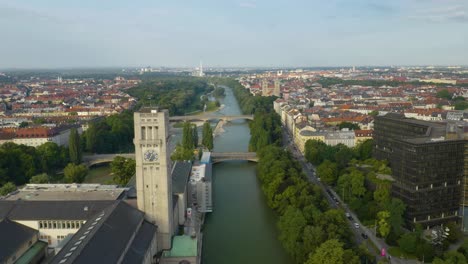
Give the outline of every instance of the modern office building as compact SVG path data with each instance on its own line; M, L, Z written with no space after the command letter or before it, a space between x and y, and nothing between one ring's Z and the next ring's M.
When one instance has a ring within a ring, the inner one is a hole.
M418 223L427 228L448 222L460 220L459 207L462 195L464 176L465 142L461 131L446 123L436 123L406 118L402 114L390 113L384 116L376 117L374 127L374 138L375 142L374 155L376 159L387 159L391 168L394 181L392 185L392 195L404 201L407 206L405 217L406 223L410 225Z

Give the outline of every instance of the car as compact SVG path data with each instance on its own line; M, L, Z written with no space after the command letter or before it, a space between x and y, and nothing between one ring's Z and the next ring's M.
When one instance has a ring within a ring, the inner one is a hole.
M361 233L362 238L364 239L368 239L368 237L365 233Z
M348 212L344 215L349 219L351 217L349 213Z
M356 223L355 221L354 226L356 229L359 229L360 227L359 223Z

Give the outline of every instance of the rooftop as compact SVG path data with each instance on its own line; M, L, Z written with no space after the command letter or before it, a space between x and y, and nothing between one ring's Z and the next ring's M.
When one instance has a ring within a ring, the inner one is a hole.
M80 200L116 200L123 195L123 193L129 188L121 188L116 185L85 184L84 184L28 184L18 191L3 198L5 200L19 200L42 201L54 201L59 200L63 201Z
M186 257L197 256L197 238L193 238L189 236L185 235L181 235L183 236L174 236L173 238L173 242L172 249L169 251L164 251L163 254L164 257Z
M0 263L8 262L8 258L13 254L28 241L32 240L32 237L37 234L38 231L18 223L6 219L0 222L0 233L2 237L0 240Z
M174 193L183 193L185 190L192 167L192 166L191 162L179 161L177 161L174 166L171 173L172 179L173 194Z

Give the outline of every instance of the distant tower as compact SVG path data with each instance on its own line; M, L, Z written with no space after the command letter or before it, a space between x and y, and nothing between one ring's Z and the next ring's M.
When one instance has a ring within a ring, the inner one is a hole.
M274 83L274 88L273 95L279 97L280 97L280 83L279 79L276 79Z
M63 77L59 76L57 78L57 83L62 83L62 78Z
M355 66L353 66L352 71L353 72L355 72Z
M262 96L269 96L268 91L268 80L266 79L262 79L261 84L262 92Z
M142 108L142 111L134 113L134 129L135 135L134 140L136 164L136 184L138 209L144 212L147 220L158 226L157 233L157 240L158 250L171 248L171 240L173 232L173 212L172 189L172 182L170 172L170 163L169 154L167 150L167 141L169 137L168 110L159 111L155 109L146 108Z
M199 76L199 77L203 77L204 76L203 69L202 61L200 61Z

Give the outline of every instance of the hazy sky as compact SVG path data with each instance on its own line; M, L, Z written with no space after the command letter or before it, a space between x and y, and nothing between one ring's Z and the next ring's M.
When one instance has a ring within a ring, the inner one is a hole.
M303 1L287 0L260 0L256 1L206 0L137 0L133 1L105 0L0 0L0 68L102 67L107 66L196 66L202 59L205 65L220 66L310 66L409 65L423 64L446 65L468 65L468 0L307 0Z

